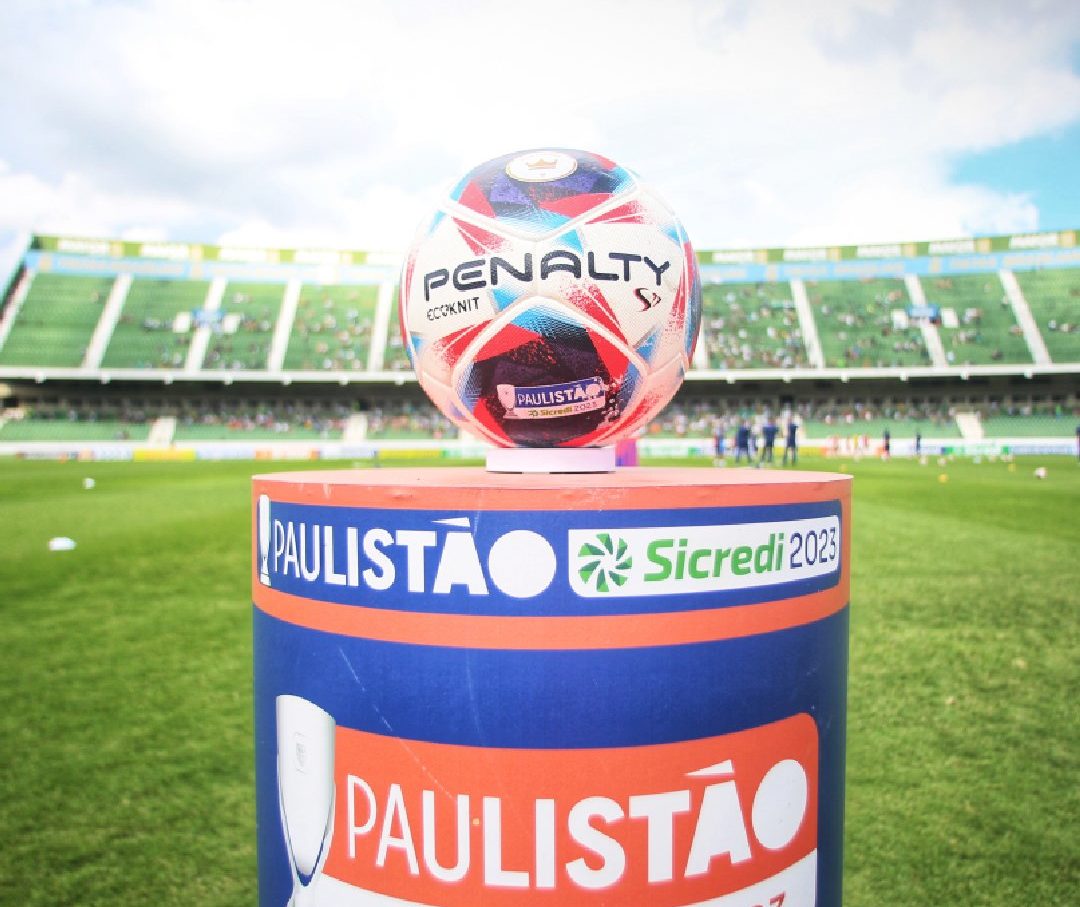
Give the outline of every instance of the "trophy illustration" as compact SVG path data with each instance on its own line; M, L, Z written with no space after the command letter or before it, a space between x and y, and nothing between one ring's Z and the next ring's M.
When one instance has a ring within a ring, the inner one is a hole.
M313 904L313 888L325 862L332 838L335 800L334 762L336 722L328 713L308 700L292 695L280 695L276 700L277 738L278 753L277 764L280 815L293 877L293 890L288 907L306 907Z

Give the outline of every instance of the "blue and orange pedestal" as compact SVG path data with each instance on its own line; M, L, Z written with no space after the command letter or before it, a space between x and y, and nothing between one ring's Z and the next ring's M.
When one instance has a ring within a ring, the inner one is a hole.
M307 472L255 477L253 581L259 904L490 907L617 905L621 907L837 907L841 902L850 529L850 478L830 474L635 468L601 475L500 475L477 470Z

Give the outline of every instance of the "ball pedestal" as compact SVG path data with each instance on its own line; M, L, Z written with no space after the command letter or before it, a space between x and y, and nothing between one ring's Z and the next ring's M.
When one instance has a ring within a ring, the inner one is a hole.
M519 474L527 473L540 474L604 473L614 471L616 467L616 446L604 447L554 448L493 448L489 450L486 459L486 468L489 472Z
M576 905L839 907L841 890L850 536L850 478L841 475L768 471L631 469L592 475L507 475L466 469L306 472L255 477L253 492L253 588L259 904L434 905L438 907Z

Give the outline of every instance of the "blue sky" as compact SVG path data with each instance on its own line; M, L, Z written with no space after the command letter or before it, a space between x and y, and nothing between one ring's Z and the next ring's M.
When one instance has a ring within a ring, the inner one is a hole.
M1000 193L1022 195L1030 199L1038 214L1037 228L1045 230L1080 228L1080 120L1045 134L982 152L963 156L953 169L952 178L955 182L989 186Z
M30 0L4 0L0 12L0 265L10 260L29 231L143 239L402 250L419 222L460 175L481 161L517 149L550 146L596 150L635 170L672 204L699 248L874 242L1079 226L1080 4L1074 0L870 0L593 0L556 15L551 7L497 0L448 5L431 0Z

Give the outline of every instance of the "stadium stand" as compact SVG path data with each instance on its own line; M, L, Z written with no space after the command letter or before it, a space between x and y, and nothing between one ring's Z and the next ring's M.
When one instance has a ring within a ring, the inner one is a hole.
M1000 416L982 420L985 438L1053 437L1067 439L1074 437L1077 423L1076 418L1053 417L1036 413L1026 416Z
M923 279L923 285L928 304L940 310L938 327L949 366L995 363L1031 363L1033 359L1008 297L996 273L941 276Z
M393 298L391 318L384 362L384 368L388 371L399 373L411 371L412 367L410 362L398 327L400 323L399 300L399 289L395 287Z
M709 400L700 398L685 397L673 401L648 427L646 436L662 438L709 438L713 436L721 420L733 418L739 407L734 401Z
M1021 399L1006 398L1002 400L990 399L981 402L971 408L978 417L980 428L985 438L1010 438L1043 437L1072 438L1075 434L1080 416L1080 401L1075 394L1059 400L1052 400L1036 397Z
M135 278L132 282L101 363L102 368L180 369L185 366L196 327L202 314L210 285L209 281Z
M789 284L758 282L704 285L703 289L702 330L701 342L706 345L709 368L724 369L749 368L787 368L806 367L808 363L802 332Z
M470 442L429 404L416 384L399 330L397 260L361 252L268 250L256 255L213 247L35 236L8 285L0 312L0 445L59 439L81 444L122 441L153 446L231 441L389 444ZM795 415L804 442L832 445L876 442L886 429L897 441L918 435L946 444L1025 439L1070 443L1080 414L1076 392L1080 363L1080 235L1076 230L1054 234L860 247L699 252L703 285L703 332L682 393L643 433L648 440L709 445L718 427Z
M403 401L396 403L388 403L376 406L367 416L366 438L370 440L409 440L429 438L437 440L456 438L458 434L457 427L443 416L431 404L424 402Z
M807 293L817 325L826 365L838 367L848 366L874 368L929 365L931 360L920 328L911 324L908 313L911 303L904 281L892 278L871 278L858 280L816 281L807 284Z
M1025 270L1017 271L1015 277L1034 318L1053 362L1058 363L1075 363L1080 361L1080 269Z
M271 342L282 301L284 288L281 283L253 283L231 282L226 285L218 310L220 317L216 317L209 323L210 337L202 364L205 369L258 370L267 368Z
M746 420L759 428L770 417L783 426L792 417L800 428L800 437L805 441L818 441L833 438L867 437L878 440L887 428L895 439L914 438L916 433L940 439L960 439L962 435L955 418L960 407L944 401L900 399L874 402L826 400L801 403L753 400L712 401L699 398L686 401L675 400L650 427L650 434L657 437L709 438L714 436L722 424L730 436L740 420Z
M23 406L9 410L0 424L0 441L147 441L152 427L163 420L171 420L169 442L342 440L351 422L356 430L354 440L382 440L453 439L458 430L427 401L410 399L363 401L349 401L311 397L300 399L214 396L210 399L184 396L178 399L149 398L102 401L87 393L83 397Z
M312 401L294 402L246 400L217 401L208 403L202 401L186 402L168 412L177 420L172 441L287 440L334 440L342 438L351 410L337 403Z
M372 285L332 286L328 285L305 285L302 290L284 362L285 370L360 371L368 369L376 307L378 286Z
M76 403L69 402L21 407L9 413L0 426L0 441L147 441L152 420L146 411L121 404L111 404L96 400Z
M956 421L957 407L941 402L921 402L900 400L877 406L858 402L843 404L829 404L803 408L799 414L805 438L809 440L852 438L880 439L887 429L894 439L914 439L917 434L940 439L958 439L963 436Z
M32 276L27 295L16 315L6 341L0 351L0 365L42 367L78 367L82 365L95 327L101 317L104 306L114 281L114 277L92 277L38 273Z
M29 419L6 422L0 429L0 442L21 442L34 441L67 442L128 441L145 442L149 436L149 426L108 420L56 420L27 418Z

